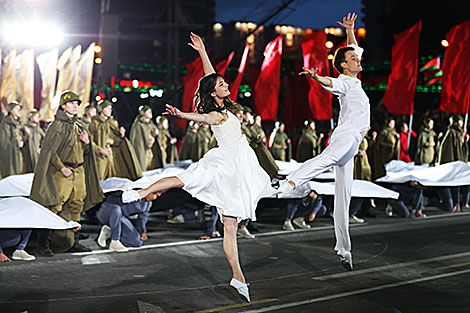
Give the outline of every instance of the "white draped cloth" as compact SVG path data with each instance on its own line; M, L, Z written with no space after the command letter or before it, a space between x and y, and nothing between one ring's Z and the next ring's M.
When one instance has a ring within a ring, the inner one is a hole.
M63 219L46 208L35 202L29 199L21 197L11 197L13 198L0 199L0 228L36 228L59 229L71 229L80 226L80 224L76 222L67 222Z

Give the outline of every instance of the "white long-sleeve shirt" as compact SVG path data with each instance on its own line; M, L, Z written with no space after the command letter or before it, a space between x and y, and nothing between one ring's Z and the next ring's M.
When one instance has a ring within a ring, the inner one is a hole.
M340 109L338 125L334 131L336 134L344 132L352 132L356 135L370 129L370 106L369 99L363 89L362 90L361 81L357 78L355 78L341 74L338 78L329 78L332 82L332 87L327 87L322 85L325 89L339 97ZM353 48L359 59L362 57L363 49L356 45L352 44L347 46Z

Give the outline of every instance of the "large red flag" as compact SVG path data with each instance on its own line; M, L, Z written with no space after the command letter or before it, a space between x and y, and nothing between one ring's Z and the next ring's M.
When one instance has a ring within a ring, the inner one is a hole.
M260 74L254 88L254 98L255 112L260 115L261 115L262 119L271 120L276 120L277 118L278 101L280 82L281 63L282 51L282 35L280 35L266 46L264 53L265 58L262 65Z
M241 83L246 64L249 51L249 44L246 44L241 60L237 76L234 82L231 84L230 89L230 97L232 101L236 101L237 99L239 87Z
M412 27L399 34L394 36L395 43L392 49L392 66L391 73L388 80L387 89L383 98L383 102L389 111L394 114L409 115L413 114L414 98L417 78L418 62L419 39L422 21L420 21Z
M446 38L449 44L444 54L444 59L442 69L442 89L440 110L446 112L460 114L464 114L468 113L468 107L470 99L470 26L470 21L467 21L452 28L447 35Z
M302 38L301 41L303 60L303 66L310 69L318 68L318 74L321 76L329 76L328 52L325 45L326 41L326 35L324 31L317 31ZM327 120L332 118L332 105L331 100L332 96L330 92L327 91L318 83L307 77L309 86L308 102L314 119L321 120Z
M198 87L199 80L203 77L204 73L202 62L202 59L198 56L194 61L186 66L188 71L183 77L184 90L182 102L182 112L192 112L194 109L194 101L195 93ZM186 125L187 121L184 119L178 119L174 122L183 129L187 126Z
M222 74L220 75L225 76L226 72L227 69L235 53L236 52L232 51L226 60L224 60L217 64L215 69L217 73Z

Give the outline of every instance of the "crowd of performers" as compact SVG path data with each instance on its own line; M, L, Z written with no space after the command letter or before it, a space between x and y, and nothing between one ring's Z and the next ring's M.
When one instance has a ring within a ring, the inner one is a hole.
M0 178L27 173L34 173L30 198L66 220L79 222L83 212L95 207L97 218L103 225L97 239L98 245L117 251L127 251L129 247L139 247L147 238L146 221L152 205L164 192L178 188L205 204L206 214L211 217L206 238L220 235L215 226L218 220L223 223L224 251L234 274L230 284L249 302L249 290L238 259L237 234L249 238L254 238L246 226L255 219L257 203L263 197L289 192L326 170L334 168L336 185L333 211L337 241L335 248L344 266L352 271L352 258L348 227L349 222L364 222L358 215L372 216L367 207L375 205L370 199L351 198L352 178L371 181L385 175L385 164L394 159L417 164L441 164L459 160L468 162L468 137L464 134L462 117L454 115L446 131L438 134L433 130L434 120L426 117L418 135L408 130L408 125L401 121L397 132L394 119L389 119L381 132L369 129L369 102L356 76L361 71L360 61L363 50L358 46L353 34L355 14L344 17L342 24L348 35L348 47L339 49L335 57L334 66L342 75L332 78L318 76L315 70L306 69L301 73L318 82L326 89L339 97L341 108L339 123L335 130L327 135L317 132L315 120L307 120L299 138L291 139L283 122L276 122L274 130L267 135L263 129L261 117L253 113L252 109L230 101L228 85L213 69L201 38L192 33L190 46L202 57L205 75L200 82L196 97L196 113L182 112L168 104L166 114L189 120L184 137L179 141L169 132L169 120L164 116L154 117L149 106L141 105L128 134L112 116L113 103L107 100L100 101L96 106L86 104L84 116L77 115L81 100L73 91L62 92L55 120L41 129L39 111L30 111L26 124L20 121L22 105L16 102L10 103L0 125ZM167 166L178 160L193 160L188 169L177 176L164 178L144 189L115 192L104 195L99 182L112 177L123 177L135 180L142 176L142 172ZM313 189L305 198L288 201L283 229L308 228L316 217L327 215L332 209ZM57 252L73 251L91 251L79 243L80 226L70 231L38 230L39 255L52 257ZM388 200L387 215L410 216L407 204L412 203L415 217L423 216L423 191L416 182L391 187L400 193L399 200ZM18 260L35 260L34 256L24 251L32 232L27 229L0 229L0 261L11 261L1 248L14 247L11 258ZM468 187L439 189L443 210L457 212L469 205ZM275 160L288 162L293 159L304 164L285 179L281 177ZM182 223L191 206L183 203L172 211L169 222ZM133 223L127 218L137 214L137 218ZM414 136L408 149L408 135ZM272 185L280 179L279 187Z

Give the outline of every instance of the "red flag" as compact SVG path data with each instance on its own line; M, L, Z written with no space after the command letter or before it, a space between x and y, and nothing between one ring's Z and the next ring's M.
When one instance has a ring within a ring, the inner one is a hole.
M442 68L442 89L440 110L449 113L464 114L468 113L468 107L470 99L470 61L470 21L467 21L452 28L447 34L446 38L449 44L444 54L444 60Z
M328 52L325 45L326 41L326 35L324 31L317 31L302 38L301 41L303 60L303 66L310 69L318 68L318 74L321 76L329 76L329 71ZM326 91L319 83L312 80L313 79L308 78L309 89L308 102L312 113L315 119L320 120L327 120L332 118L332 107L331 100L332 96L330 92Z
M199 80L203 77L204 73L202 62L202 59L198 56L194 61L186 66L188 71L183 77L184 90L182 102L182 112L190 112L194 111L194 101L195 93L198 87ZM187 121L184 119L178 119L174 122L183 129L185 129Z
M383 98L383 102L391 114L395 114L408 115L413 114L414 98L417 78L419 39L422 21L420 21L412 27L399 34L394 36L395 43L392 49L392 69L388 81L387 89Z
M249 51L249 44L246 44L241 60L237 76L234 82L231 84L230 89L230 97L232 101L236 101L237 99L239 87L241 83L246 64Z
M277 119L278 100L280 83L281 62L282 52L282 35L280 35L266 46L264 53L265 58L262 65L260 74L254 88L254 101L256 113L266 120L273 120Z
M227 69L235 53L236 52L232 51L226 60L224 60L217 64L215 69L217 73L218 73L223 76L225 76L226 72Z

